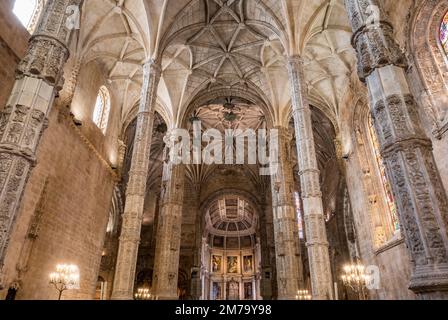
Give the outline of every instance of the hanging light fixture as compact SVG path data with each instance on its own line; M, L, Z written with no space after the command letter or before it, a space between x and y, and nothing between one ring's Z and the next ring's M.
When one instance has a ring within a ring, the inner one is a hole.
M138 289L134 296L135 298L135 300L151 300L152 296L150 289L141 287L143 288L138 288Z
M79 269L77 265L64 264L60 264L56 266L56 271L50 274L50 284L54 285L54 286L59 293L58 300L61 300L62 295L64 291L68 290L79 289L80 277Z
M310 295L309 290L298 290L298 292L296 296L296 299L299 300L312 300L312 296Z
M365 290L367 285L371 280L371 275L366 273L366 267L358 261L354 263L345 265L343 268L343 273L341 277L342 283L343 281L344 286L351 288L355 292L359 294L361 299L364 300L365 298Z
M228 97L230 98L227 98L225 103L223 105L224 108L228 110L233 110L235 108L235 104L232 103L232 98Z

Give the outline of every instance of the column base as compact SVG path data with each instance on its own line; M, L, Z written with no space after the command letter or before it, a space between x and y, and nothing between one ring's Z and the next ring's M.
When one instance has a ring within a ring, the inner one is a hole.
M418 294L423 295L429 293L439 292L443 292L442 295L448 298L448 264L438 264L440 265L417 266L411 278L410 282L409 289Z
M5 277L3 272L0 267L0 290L6 289L5 288L6 284L5 283Z
M172 301L179 300L179 298L176 294L176 296L168 295L157 295L156 301L157 300L168 301Z
M289 300L297 300L297 296L295 295L281 296L279 295L277 299L278 300L286 301Z
M132 294L126 293L113 293L111 297L111 300L124 301L134 300L134 296Z

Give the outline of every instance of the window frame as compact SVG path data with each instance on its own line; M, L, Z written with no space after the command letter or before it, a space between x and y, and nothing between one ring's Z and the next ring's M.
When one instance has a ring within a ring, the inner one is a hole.
M29 1L34 1L34 7L33 12L29 17L29 18L27 22L23 21L18 15L16 11L16 7L17 1L24 1L22 0L15 0L13 7L13 13L19 21L27 30L30 34L33 34L37 26L43 11L43 8L46 0L31 0Z
M99 88L98 92L93 113L92 119L97 128L101 130L104 135L106 134L108 128L110 115L111 106L111 102L110 93L108 89L104 84Z

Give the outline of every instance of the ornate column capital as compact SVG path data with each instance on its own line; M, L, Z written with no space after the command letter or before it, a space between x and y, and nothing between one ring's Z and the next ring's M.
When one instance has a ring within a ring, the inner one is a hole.
M345 2L353 31L352 44L357 53L358 61L358 71L360 79L363 81L377 69L389 65L394 65L399 67L406 68L407 64L405 56L393 36L393 27L387 20L387 16L378 0L346 0Z
M143 65L143 70L144 74L149 74L155 76L160 77L162 73L162 68L160 64L156 61L153 59L148 59Z
M27 51L16 71L16 81L6 106L0 113L0 189L4 191L0 195L0 269L1 269L8 245L11 231L15 222L15 217L20 207L21 199L31 172L35 164L36 153L42 134L48 123L48 115L53 105L56 91L62 89L63 79L63 69L70 53L68 47L72 30L67 22L74 15L69 6L75 6L78 10L83 1L77 0L47 0L36 33L31 37Z
M304 60L302 56L298 55L292 55L287 57L287 62L289 67L297 66L299 67L303 66Z
M81 0L48 0L45 6L38 26L34 35L30 38L29 47L24 57L19 64L16 72L18 80L26 76L36 78L43 80L49 85L55 87L58 91L62 89L63 83L63 68L70 54L68 47L71 35L73 30L69 22L73 15L78 15L73 18L79 20L79 11L83 1ZM70 8L72 7L78 8L74 13Z
M419 107L411 92L405 75L406 61L404 56L393 36L393 28L389 23L379 0L345 0L346 5L354 33L353 43L358 55L359 78L367 83L370 99L370 106L383 157L395 198L401 227L413 264L413 271L410 283L411 290L420 294L431 292L448 291L448 240L447 236L448 224L448 200L432 152L432 144L423 129L418 113ZM371 204L376 201L372 197Z

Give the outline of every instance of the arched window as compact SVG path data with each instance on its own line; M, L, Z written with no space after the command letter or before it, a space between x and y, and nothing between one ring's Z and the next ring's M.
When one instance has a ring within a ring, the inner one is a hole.
M441 23L440 30L439 35L440 33L440 40L443 48L446 54L448 55L448 12L447 12L444 17Z
M110 110L110 97L108 89L104 86L102 86L99 91L94 111L93 118L94 123L100 128L104 135L106 133L108 122Z
M25 26L30 33L33 33L36 27L41 13L43 8L44 0L16 0L13 8L13 12L17 17L21 23Z
M372 117L369 117L369 122L368 124L369 128L370 138L374 152L375 160L376 164L378 168L382 186L383 186L384 195L386 199L387 207L387 224L389 225L392 235L399 231L400 227L397 214L397 210L391 187L387 174L383 159L380 153L380 147L374 125Z
M300 239L304 239L303 224L303 215L302 211L301 198L299 192L294 192L294 198L296 210L297 219L298 223L299 233L299 237Z

